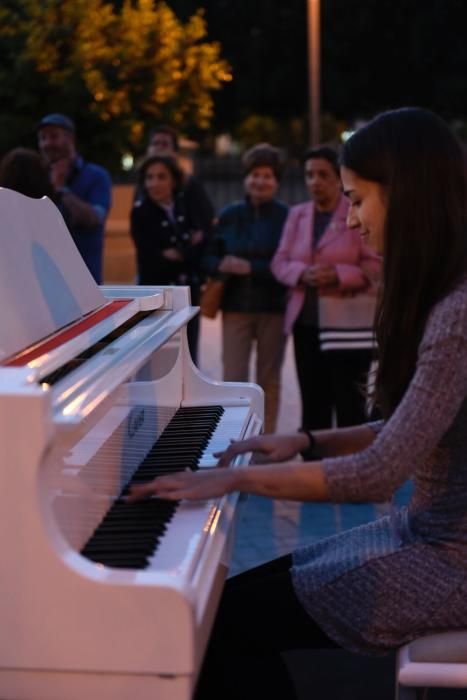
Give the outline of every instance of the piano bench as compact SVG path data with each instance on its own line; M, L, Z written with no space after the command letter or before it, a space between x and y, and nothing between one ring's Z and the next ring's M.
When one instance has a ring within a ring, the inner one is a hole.
M417 700L417 689L434 687L457 688L467 688L467 630L462 630L429 635L415 640L399 649L397 656L396 700Z

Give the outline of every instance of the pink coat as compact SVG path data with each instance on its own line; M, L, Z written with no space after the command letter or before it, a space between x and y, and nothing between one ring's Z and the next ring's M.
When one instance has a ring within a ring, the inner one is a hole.
M337 287L317 289L319 294L332 294L343 295L347 293L370 289L371 285L370 279L377 278L381 270L381 259L370 250L361 239L359 229L349 229L346 222L349 205L348 199L343 194L332 218L313 253L312 246L314 205L312 201L299 204L291 208L285 223L279 245L271 263L271 269L276 278L290 288L285 318L285 333L290 333L303 305L305 296L305 286L298 283L303 271L312 264L326 263L335 265L339 282Z

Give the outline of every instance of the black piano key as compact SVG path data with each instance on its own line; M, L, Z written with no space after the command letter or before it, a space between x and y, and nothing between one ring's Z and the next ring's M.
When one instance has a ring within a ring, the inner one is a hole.
M92 561L113 568L128 568L141 569L147 566L150 557L157 548L158 543L167 530L177 508L177 502L153 498L140 502L130 503L119 497L113 504L96 530L80 552ZM149 481L160 475L180 471L187 468L196 469L200 459L224 411L222 406L197 407L180 408L141 463L129 483L122 489L121 496L126 495L132 485Z
M166 459L172 460L178 456L185 458L195 457L194 452L200 449L204 449L208 441L195 439L188 445L180 445L180 439L164 443L164 446L153 453L148 461L154 461L157 459L161 460Z
M105 556L112 553L147 556L147 547L152 545L153 541L144 540L136 541L134 539L129 541L120 537L118 540L109 541L86 546L86 556L93 555L100 555Z
M141 463L140 467L143 468L147 465L152 465L150 466L158 465L162 468L164 464L171 466L177 465L177 462L181 466L188 462L197 462L197 453L181 452L177 452L177 446L174 446L171 451L164 453L164 451L160 452L155 452L150 455ZM201 451L205 448L203 447Z
M94 556L88 556L87 558L98 564L113 568L121 568L142 569L146 567L148 563L148 558L141 556L132 556L127 553L120 555L115 553L102 556L98 554Z
M148 500L134 503L125 503L124 508L119 505L111 508L102 520L102 527L112 523L125 522L130 523L133 521L137 522L152 521L158 517L163 517L165 512L170 512L172 508L172 502L164 500L159 502L155 499ZM141 508L141 504L149 504L149 508Z

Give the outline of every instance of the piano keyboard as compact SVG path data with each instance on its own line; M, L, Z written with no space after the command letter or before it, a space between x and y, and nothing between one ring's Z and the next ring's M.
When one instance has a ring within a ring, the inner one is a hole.
M242 427L245 426L249 412L249 408L244 406L224 406L224 412L221 418L218 422L208 443L200 458L198 468L207 468L216 466L218 460L214 456L214 454L225 449L229 444L231 438L240 439L243 437Z
M183 500L179 502L170 526L159 542L157 549L149 559L146 571L158 573L162 571L190 578L193 574L200 559L204 558L206 541L212 536L210 532L221 512L224 517L228 511L232 517L234 506L228 504L229 496L220 501L216 499L205 501L191 501ZM200 461L199 468L214 466L217 462L211 454L226 448L231 438L242 439L250 428L250 409L246 406L224 406L224 412ZM228 532L222 524L217 530L217 539L221 530L227 539ZM248 454L239 457L236 463L248 463Z
M141 463L131 479L82 550L80 554L93 561L113 568L145 568L148 563L148 558L153 554L177 507L177 501L166 501L154 498L135 503L127 503L123 498L132 485L149 481L159 475L190 469L197 469L200 458L206 448L218 422L224 411L222 406L201 406L180 408Z

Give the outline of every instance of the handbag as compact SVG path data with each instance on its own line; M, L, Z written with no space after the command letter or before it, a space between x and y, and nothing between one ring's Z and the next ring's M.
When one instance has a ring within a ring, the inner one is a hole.
M365 294L358 294L353 296L320 296L318 301L319 319L319 339L321 351L375 350L376 346L376 340L374 332L374 320L376 308L376 297Z
M206 317L213 319L216 315L221 306L222 302L225 284L224 280L210 277L203 286L200 297L200 314Z

